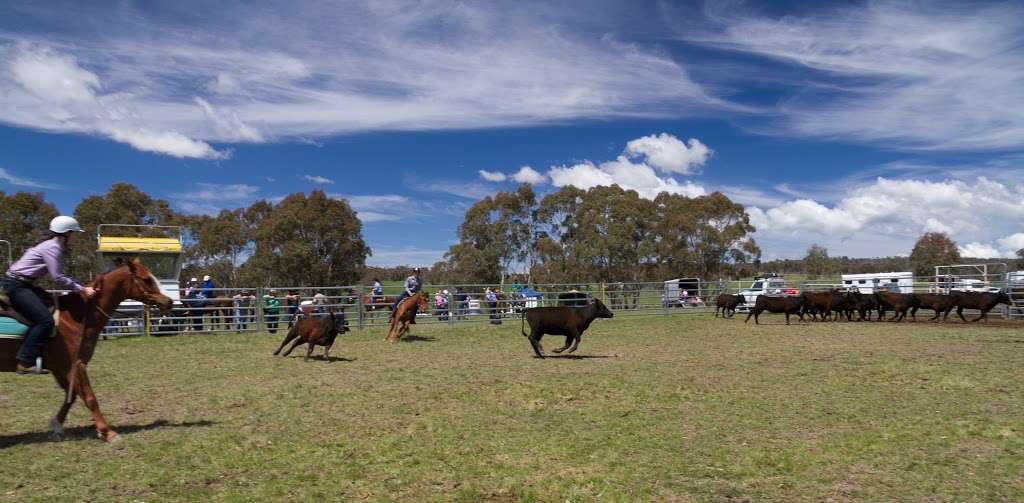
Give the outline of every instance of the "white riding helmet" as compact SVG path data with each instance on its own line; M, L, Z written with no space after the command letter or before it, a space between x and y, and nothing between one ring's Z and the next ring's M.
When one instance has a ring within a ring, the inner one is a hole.
M62 234L71 231L85 232L81 228L77 220L71 217L62 215L56 217L51 220L49 228L50 231L55 233Z
M212 278L208 275L205 275L203 278L204 281L208 281Z
M195 283L199 282L198 281L198 279L194 277L192 278L191 278L190 282Z

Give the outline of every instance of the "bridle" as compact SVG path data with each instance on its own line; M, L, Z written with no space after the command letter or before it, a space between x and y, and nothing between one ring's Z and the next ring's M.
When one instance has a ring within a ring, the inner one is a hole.
M81 363L81 351L86 339L86 334L92 322L93 309L105 315L109 320L113 317L101 308L95 297L86 299L87 308L83 319L81 340L78 343L74 360L72 364L66 398L66 403L72 403L74 395L75 378L77 374L77 369ZM133 283L143 295L144 299L142 301L147 307L151 307L156 304L156 299L145 289L145 284L136 274L134 268L129 267L129 274ZM100 291L104 278L106 274L97 275L95 290Z

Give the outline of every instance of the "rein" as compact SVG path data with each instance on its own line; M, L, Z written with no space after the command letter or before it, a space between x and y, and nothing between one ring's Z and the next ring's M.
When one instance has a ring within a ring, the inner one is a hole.
M93 312L95 310L106 316L108 320L113 317L101 308L98 303L98 293L94 297L86 299L86 308L82 326L81 336L76 349L75 357L72 364L72 369L66 396L66 404L72 403L74 396L74 387L78 368L81 363L81 351L86 339L87 332L92 322ZM153 305L155 301L152 296L142 286L141 281L135 274L133 269L129 273L134 283L143 294L145 298L144 304L148 307ZM102 291L102 286L105 275L97 275L95 288L98 292Z

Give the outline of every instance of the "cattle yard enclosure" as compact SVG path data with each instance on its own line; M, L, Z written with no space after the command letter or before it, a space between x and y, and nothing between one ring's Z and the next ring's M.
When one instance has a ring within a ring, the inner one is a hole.
M493 285L426 284L423 289L431 293L429 310L418 314L417 323L440 323L444 324L489 323L502 319L516 318L525 308L563 305L576 295L600 298L617 317L713 315L718 294L750 293L751 280L706 282L691 278L666 282L634 283L618 282L599 284L530 284L529 295L516 296L505 289L505 299L493 304L487 303L485 290ZM315 291L323 294L323 304L315 306L318 312L343 309L354 331L387 325L390 304L377 306L380 310L371 310L365 301L370 294L370 287L357 285L334 287L276 287L281 305L276 314L264 308L261 301L271 288L216 288L214 293L221 301L216 305L210 304L194 309L192 317L200 317L201 332L241 331L246 332L267 331L274 322L279 330L287 331L290 316L304 308L309 311ZM928 277L908 277L900 273L898 283L900 291L906 293L947 293L954 291L1007 290L1014 306L1000 305L989 316L1011 319L1024 319L1024 273L1007 271L990 265L986 268L970 266L951 266L950 272ZM160 317L154 312L151 318L140 317L117 320L107 328L106 336L135 335L146 333L161 335L177 333L187 329L191 321L187 319ZM863 292L866 285L839 279L804 281L787 282L787 291L801 292L811 290L859 288ZM449 291L446 309L436 309L435 292ZM235 297L244 290L254 295L242 306ZM460 286L468 299L458 303L454 293ZM283 292L298 290L299 297L290 303ZM885 286L896 285L894 278L867 284ZM739 311L746 311L755 305L753 296ZM862 276L891 276L893 272L879 275L857 275Z

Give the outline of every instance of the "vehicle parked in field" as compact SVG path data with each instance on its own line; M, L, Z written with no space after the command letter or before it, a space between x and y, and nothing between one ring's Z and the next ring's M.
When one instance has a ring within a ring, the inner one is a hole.
M799 288L788 285L784 277L773 273L769 273L762 277L755 277L750 287L739 292L744 297L746 305L737 306L737 311L744 311L748 310L755 305L757 297L764 294L775 295L796 295L800 293Z

